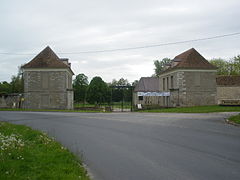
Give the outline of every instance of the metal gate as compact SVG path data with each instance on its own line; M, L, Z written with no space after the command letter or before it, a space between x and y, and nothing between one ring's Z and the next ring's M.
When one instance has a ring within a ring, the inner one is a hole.
M133 102L132 104L133 96L133 86L128 86L123 85L119 86L111 86L111 107L112 111L117 112L132 112L133 110Z

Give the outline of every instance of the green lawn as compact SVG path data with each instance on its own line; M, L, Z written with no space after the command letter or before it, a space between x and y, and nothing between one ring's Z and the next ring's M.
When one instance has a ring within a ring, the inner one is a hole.
M101 104L101 107L110 106L116 107L120 108L122 106L122 102L111 102L111 104L105 103ZM95 104L91 104L87 103L83 104L85 103L74 103L74 107L76 108L87 107L95 107ZM123 102L123 106L126 108L131 108L131 102Z
M170 108L155 109L143 110L139 110L139 112L148 112L167 113L202 113L219 112L240 112L240 106L220 106L214 105L216 106L202 106L188 107Z
M66 110L50 109L19 109L15 108L17 109L11 108L0 108L0 111L38 111L36 112L40 111L44 111L55 112L103 112L103 110L98 110L94 109L90 110L92 109L84 110Z
M76 110L80 109L80 110L85 108L88 109L94 109L95 106L96 108L96 105L92 104L84 103L86 104L82 103L74 103L74 107ZM112 107L113 109L118 108L116 109L121 109L122 107L122 102L112 102L111 104L105 103L101 104L100 107L100 108L104 109L106 107ZM131 102L123 102L123 109L131 109Z
M65 148L51 138L50 138L45 134L22 125L15 125L4 122L0 122L0 179L16 179L20 180L35 179L60 179L64 180L69 179L69 180L76 179L89 180L86 174L87 174L80 161L80 160Z
M235 123L240 124L240 114L238 115L232 116L228 119L231 121Z

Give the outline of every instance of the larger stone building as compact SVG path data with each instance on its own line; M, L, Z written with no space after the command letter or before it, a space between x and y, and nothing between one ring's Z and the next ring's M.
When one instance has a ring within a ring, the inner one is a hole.
M153 93L142 92L140 87L143 80L144 79L140 79L139 85L135 87L134 94L134 105L141 104L144 106L155 106L157 105L163 107L173 107L180 106L185 107L189 106L212 105L216 104L216 72L217 68L211 64L201 55L193 48L192 48L176 56L161 74L158 78L158 89L153 91L148 91Z
M73 100L72 77L74 74L71 69L71 65L68 61L68 59L61 59L54 53L50 47L47 47L35 57L28 63L22 66L24 83L24 107L31 109L73 109Z

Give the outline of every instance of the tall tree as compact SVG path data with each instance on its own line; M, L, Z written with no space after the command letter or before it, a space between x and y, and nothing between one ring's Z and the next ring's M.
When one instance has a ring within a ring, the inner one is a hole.
M22 75L18 75L16 76L12 76L11 83L10 82L11 88L11 92L14 93L23 93L24 90L22 89L24 88L23 85L23 80Z
M240 75L240 55L236 56L233 58L234 67L235 73L235 74Z
M13 93L23 93L24 91L24 86L23 82L22 71L20 67L19 66L17 75L13 75L11 79L11 83L10 81L9 83L5 81L1 83L0 84L0 93L8 94Z
M228 61L221 58L213 59L209 61L210 63L214 65L218 68L217 73L219 75L240 75L240 55L239 55L229 60Z
M86 98L86 94L89 81L88 83L88 78L85 74L81 73L83 74L78 74L74 80L73 83L74 94L74 98L75 102L85 102Z
M132 86L135 87L136 87L136 86L139 82L139 80L135 80L132 82Z
M11 84L6 81L1 82L3 83L0 82L0 94L8 94L12 92L12 89Z
M123 100L126 101L130 101L131 99L131 88L125 87L127 88L113 88L112 91L112 101L115 102L119 102ZM127 79L121 78L117 81L116 79L113 79L111 84L109 85L114 86L131 86L131 85L128 81Z
M88 87L87 92L87 102L91 103L92 104L100 105L105 102L110 102L110 92L109 88L106 83L102 80L102 78L97 76L92 79Z
M161 61L157 60L154 61L154 67L155 65L154 72L155 72L154 76L159 76L159 74L163 71L165 66L171 62L171 59L169 58L163 58Z
M211 59L209 62L218 68L217 73L219 75L228 75L229 73L229 66L228 62L221 58L214 58L216 59Z

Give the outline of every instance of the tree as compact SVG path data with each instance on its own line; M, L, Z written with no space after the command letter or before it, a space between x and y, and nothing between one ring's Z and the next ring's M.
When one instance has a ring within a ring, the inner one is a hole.
M213 59L209 61L210 63L218 68L217 73L219 75L228 75L229 73L229 67L228 62L223 59L219 58L215 58L217 59Z
M234 70L236 75L240 75L240 55L236 56L233 58L234 67Z
M163 58L161 61L157 60L154 61L154 66L155 66L154 70L155 72L154 76L159 76L159 74L163 71L165 66L171 62L171 59L169 58Z
M123 100L128 101L132 100L131 99L132 91L131 93L131 88L113 88L112 91L112 101L115 102L119 102ZM131 86L131 85L128 81L127 79L121 78L117 81L116 79L113 79L111 84L109 85L112 86Z
M0 93L6 94L17 93L23 93L24 89L23 79L22 75L22 71L20 67L18 69L18 73L17 75L13 75L11 79L11 82L9 83L5 81L1 83L0 84Z
M12 76L10 84L11 86L11 92L14 93L23 93L24 90L22 89L24 89L23 80L22 76L18 74L17 76L13 75L15 76Z
M0 81L0 94L8 94L12 92L12 89L11 84L7 83L9 82L4 81L4 82L1 83Z
M132 84L132 85L135 89L136 86L139 82L139 80L134 80Z
M88 87L87 92L87 102L89 102L91 104L101 105L101 103L108 102L110 102L110 90L106 83L102 80L102 78L97 76L92 79Z
M228 61L220 58L210 60L210 63L217 67L218 68L217 73L219 75L240 75L240 55L239 55L229 60Z
M86 98L86 94L89 81L88 83L88 77L86 75L82 74L78 74L74 80L73 83L74 94L74 98L75 102L85 102Z

